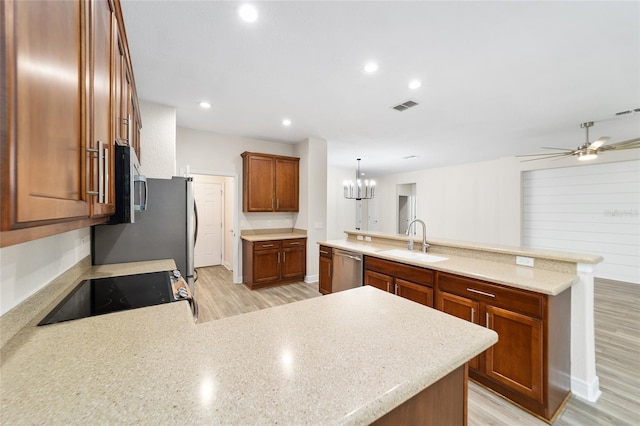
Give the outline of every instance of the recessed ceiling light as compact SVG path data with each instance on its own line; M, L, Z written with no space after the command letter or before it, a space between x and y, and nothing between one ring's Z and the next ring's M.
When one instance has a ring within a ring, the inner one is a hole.
M282 121L282 125L285 126L290 126L292 123L290 119L283 119Z
M370 63L366 63L363 68L363 72L370 74L374 73L378 70L378 66L377 63L373 62L368 62Z
M256 21L258 17L258 12L256 8L252 5L248 4L244 4L239 8L238 13L241 19L246 22L250 22L251 23Z
M421 81L419 80L413 80L409 82L408 88L413 90L418 89L420 86L421 88Z
M197 104L202 108L203 108L207 109L211 107L211 104L209 102L205 101L201 101Z

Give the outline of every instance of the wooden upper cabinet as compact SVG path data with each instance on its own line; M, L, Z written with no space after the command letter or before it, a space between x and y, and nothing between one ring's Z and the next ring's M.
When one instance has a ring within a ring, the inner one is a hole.
M85 4L79 1L50 2L46 1L5 1L4 6L5 31L4 44L6 70L2 70L7 92L3 128L2 171L2 230L31 226L40 221L49 221L74 217L80 218L89 216L89 206L85 192L86 186L85 171L86 165L84 123L85 72L81 47L85 41L86 34L83 30Z
M111 3L106 0L96 0L90 3L91 11L91 27L90 31L92 47L91 54L90 72L92 77L90 81L90 104L93 109L93 113L89 115L92 121L89 134L90 163L91 167L89 188L92 193L91 199L91 216L99 216L110 215L115 212L115 201L114 158L115 148L112 101L114 42L114 34L117 30L117 23Z
M243 159L243 212L297 212L299 208L299 158L256 153L245 152L241 155Z
M11 245L104 222L115 209L114 164L113 159L115 139L118 135L115 121L116 103L123 98L115 52L122 52L117 58L127 63L128 103L137 106L134 83L119 0L100 0L32 1L6 0L0 3L0 15L4 29L0 50L1 78L3 95L0 99L2 144L0 150L1 231L0 246Z
M299 210L299 158L294 158L290 159L284 158L274 158L275 170L275 211L292 211L294 212Z

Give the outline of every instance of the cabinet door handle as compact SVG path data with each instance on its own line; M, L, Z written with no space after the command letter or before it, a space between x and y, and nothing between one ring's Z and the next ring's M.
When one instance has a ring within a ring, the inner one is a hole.
M495 298L495 295L493 294L478 290L471 288L467 288L467 291L478 294L490 297Z
M283 263L286 263L286 252L283 252Z
M326 251L320 250L320 253L323 254L330 254Z
M397 284L393 287L396 287L394 288L394 292L397 296L398 294L398 286Z
M390 283L388 282L386 282L387 292L390 292Z
M486 328L490 328L489 319L489 314L487 311L485 314L485 326Z
M108 147L104 147L104 164L103 179L104 183L103 200L105 204L109 203L109 160L109 151Z
M280 263L280 253L278 253L278 263Z
M474 323L475 317L475 309L473 308L471 308L471 322Z
M290 245L300 245L300 243L298 242L291 242ZM321 250L321 253L325 253L327 252L322 252Z
M262 245L263 248L271 247L275 246L272 244L265 244L267 245Z
M97 141L98 148L87 148L87 152L98 153L98 191L87 191L87 194L92 195L98 195L98 203L104 203L104 158L103 141Z
M127 122L126 120L127 128L127 135L129 146L133 146L132 135L132 130L131 115L128 115Z
M276 208L279 209L279 199L276 199Z

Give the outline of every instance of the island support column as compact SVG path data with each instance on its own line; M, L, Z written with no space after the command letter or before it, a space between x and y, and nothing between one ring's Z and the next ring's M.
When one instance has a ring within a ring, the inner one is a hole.
M599 381L596 371L594 325L594 265L577 263L577 272L580 280L572 286L571 353L571 390L573 394L590 402L596 402L600 395Z

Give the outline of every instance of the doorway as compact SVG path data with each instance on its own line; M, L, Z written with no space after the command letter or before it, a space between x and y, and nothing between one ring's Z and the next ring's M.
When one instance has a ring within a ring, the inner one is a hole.
M416 186L415 182L410 184L401 184L397 185L397 219L398 217L397 228L399 234L406 234L408 226L411 221L417 217L416 196ZM414 232L415 234L415 227Z
M187 175L192 176L194 180L194 189L199 182L217 183L222 186L222 197L220 209L222 217L221 221L219 237L214 238L210 244L221 248L222 253L221 260L222 265L233 272L233 283L241 283L240 274L238 266L239 258L239 232L234 231L239 228L239 219L236 207L238 198L237 178L236 174L215 173L206 171L194 170L190 173L187 168L187 172L181 171ZM204 215L204 207L199 206L204 202L199 200L201 194L194 194L200 210L200 216ZM200 221L202 225L204 219L201 216ZM199 250L198 241L196 245L196 250ZM199 231L201 236L205 231ZM217 210L212 204L212 209ZM199 262L200 260L193 259Z
M224 237L223 233L224 225L224 182L215 176L199 175L193 175L193 183L194 197L198 208L198 236L194 251L194 267L199 267L221 265L223 260L223 255Z

